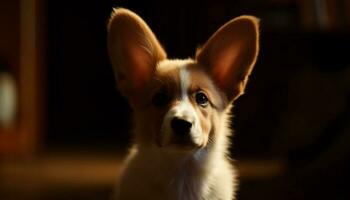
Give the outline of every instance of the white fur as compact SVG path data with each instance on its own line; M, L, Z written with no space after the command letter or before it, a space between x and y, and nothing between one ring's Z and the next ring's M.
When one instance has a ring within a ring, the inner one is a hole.
M181 99L183 100L187 100L188 98L188 94L187 92L189 87L191 83L190 77L190 73L187 69L186 66L182 66L180 69L179 74L181 86Z

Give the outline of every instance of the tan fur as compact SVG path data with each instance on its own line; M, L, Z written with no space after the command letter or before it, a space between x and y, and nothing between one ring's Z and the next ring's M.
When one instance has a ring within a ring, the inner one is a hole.
M229 200L234 199L237 186L236 179L236 173L228 156L229 138L232 133L229 127L231 118L230 113L232 101L242 94L250 73L255 63L259 47L258 42L258 20L250 16L243 16L232 20L219 29L197 53L196 59L177 60L166 59L165 52L150 29L140 17L128 10L119 8L113 11L108 27L108 50L115 73L118 88L128 100L134 112L134 146L124 164L122 175L118 181L115 199L130 200L138 199L171 200ZM191 123L191 127L185 136L176 134L171 125L173 118L180 118ZM208 100L208 104L202 105L196 99L198 94L204 94Z

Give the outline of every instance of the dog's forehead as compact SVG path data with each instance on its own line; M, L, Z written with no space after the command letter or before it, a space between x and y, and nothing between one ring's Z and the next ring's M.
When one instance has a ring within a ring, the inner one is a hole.
M161 75L165 75L169 73L174 73L178 72L182 69L184 69L188 67L190 65L192 65L196 62L191 59L184 59L186 60L176 59L170 60L166 59L168 60L164 60L158 63L156 71L157 71L157 74Z
M209 89L214 90L216 89L211 79L207 74L204 68L193 60L191 59L187 59L185 60L165 60L159 63L156 70L156 76L155 78L172 85L176 85L177 89L182 91L190 89L194 87L205 88Z
M165 60L160 62L157 67L156 71L156 75L155 79L159 81L162 85L166 85L168 89L176 95L178 95L183 98L187 98L189 94L192 94L200 90L205 91L212 101L215 106L219 108L223 108L227 102L226 98L222 94L216 86L211 78L208 74L204 66L202 66L195 61L191 59L187 59L185 60Z
M205 68L191 59L184 60L165 60L160 62L157 67L156 72L156 78L162 79L163 81L170 82L179 86L179 89L187 89L194 86L199 86L210 89L215 89L213 82L206 72Z
M164 60L158 63L156 70L155 77L155 79L169 86L178 91L182 89L182 90L186 88L183 87L188 87L190 83L190 79L188 70L189 66L194 64L195 62L194 61L190 59L183 60L177 59L173 59L175 60Z

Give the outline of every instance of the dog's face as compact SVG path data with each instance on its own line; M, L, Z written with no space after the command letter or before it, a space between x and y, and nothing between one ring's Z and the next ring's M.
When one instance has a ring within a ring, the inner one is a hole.
M232 20L220 28L197 53L196 59L176 60L170 60L166 58L166 54L154 35L144 21L134 13L125 9L115 9L108 26L108 43L109 53L115 73L118 88L128 99L134 111L136 128L136 139L139 144L146 145L154 145L167 149L174 149L184 151L189 151L206 147L209 143L217 138L221 128L226 125L226 117L231 103L243 93L249 75L255 63L258 50L258 21L255 17L244 16Z
M151 117L147 123L148 124L156 144L161 147L170 147L173 149L188 150L205 147L214 131L213 127L217 122L219 115L224 109L227 103L223 95L219 91L213 83L210 77L203 71L201 66L191 59L186 60L165 60L160 62L157 67L155 74L150 82L151 86L148 99L148 105L144 106L147 110L142 118Z

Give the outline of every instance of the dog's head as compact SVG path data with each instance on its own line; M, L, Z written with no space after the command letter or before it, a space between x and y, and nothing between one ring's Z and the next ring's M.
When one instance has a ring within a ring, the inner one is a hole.
M227 127L226 116L232 102L243 93L250 73L256 61L259 47L258 43L259 37L258 20L251 16L241 16L230 21L221 27L206 43L202 48L198 50L194 59L179 60L173 59L168 59L164 50L148 26L141 18L131 11L119 8L113 11L108 27L108 46L109 54L114 70L118 89L127 97L135 115L136 133L136 139L139 144L148 145L156 145L160 147L173 149L190 150L206 147L210 142L215 140L218 134L226 134L221 130Z

